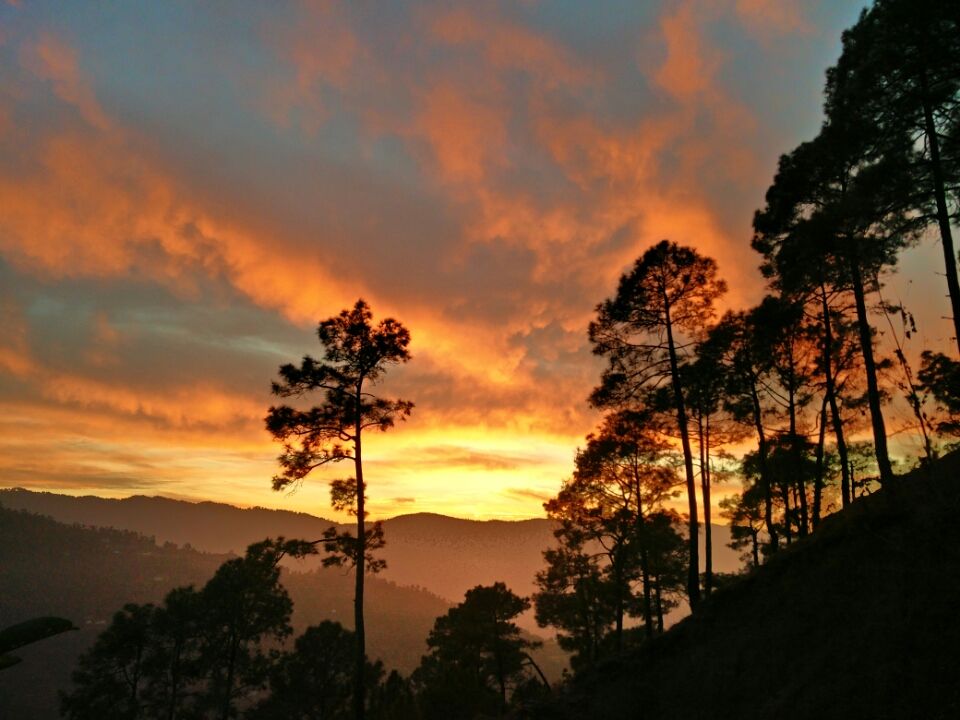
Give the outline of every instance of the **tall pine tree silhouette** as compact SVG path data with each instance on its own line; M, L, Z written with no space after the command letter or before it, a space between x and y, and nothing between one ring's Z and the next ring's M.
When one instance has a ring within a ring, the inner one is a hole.
M590 324L589 334L595 353L608 359L609 365L590 400L599 407L635 407L642 392L665 381L672 389L674 414L683 454L689 513L689 555L688 591L691 608L696 609L700 601L698 535L699 529L694 468L688 424L688 413L680 368L684 358L692 352L697 336L703 334L714 314L713 302L726 291L726 283L717 277L716 262L699 254L694 249L664 240L645 252L630 271L621 277L616 295L597 306L597 319Z
M354 478L334 480L331 484L332 507L357 515L357 536L331 529L324 535L325 548L330 554L323 562L328 565L349 565L356 568L354 610L356 644L354 691L355 717L360 720L365 716L365 679L364 574L382 569L386 563L373 557L372 552L384 544L380 523L367 530L365 505L366 495L362 461L362 439L364 430L386 430L410 414L414 405L410 401L385 399L372 394L368 389L382 378L389 366L409 361L410 332L398 321L389 317L373 325L371 309L362 298L352 308L321 322L317 332L325 353L322 363L309 356L304 357L299 367L287 363L279 369L280 381L272 384L273 394L285 398L298 398L314 392L322 393L323 403L305 410L286 405L270 407L266 420L267 430L284 445L279 460L282 472L273 478L273 488L279 490L300 483L313 469L344 460L353 460Z

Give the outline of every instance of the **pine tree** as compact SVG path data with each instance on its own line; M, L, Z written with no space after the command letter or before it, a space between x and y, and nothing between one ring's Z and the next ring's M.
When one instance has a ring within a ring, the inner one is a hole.
M688 413L680 368L684 357L691 354L697 340L705 331L714 314L713 302L726 291L726 284L717 277L716 263L692 249L664 240L648 250L620 280L616 295L597 306L597 319L591 323L589 333L595 354L606 357L609 364L603 375L601 385L592 394L592 402L599 407L626 408L634 407L645 392L663 380L671 386L676 429L681 441L687 490L689 546L688 594L691 607L695 612L700 600L698 542L699 528L694 467L690 438Z
M381 320L374 328L370 307L361 299L350 309L320 323L317 332L325 353L322 363L306 355L299 367L289 364L280 367L280 381L272 384L274 395L294 399L318 391L323 394L323 404L304 410L285 405L270 408L266 421L267 428L275 438L283 443L283 454L278 458L283 472L273 479L274 490L279 490L300 483L316 468L345 460L353 461L354 477L346 480L335 480L331 485L332 504L336 509L349 511L357 517L356 536L331 529L325 536L325 547L330 554L324 564L349 565L355 569L354 628L356 635L354 712L357 720L362 720L365 713L366 670L364 608L364 578L366 572L376 572L385 566L371 554L383 544L382 526L377 522L367 530L366 491L362 459L362 442L365 429L385 431L411 414L413 403L405 400L390 400L373 395L367 388L380 381L389 366L409 361L410 332L399 322L391 318Z

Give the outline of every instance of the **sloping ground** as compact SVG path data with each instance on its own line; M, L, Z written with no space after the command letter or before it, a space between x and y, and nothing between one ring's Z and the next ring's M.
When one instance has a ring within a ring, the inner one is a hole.
M914 471L892 487L862 500L824 522L815 535L777 555L770 563L716 595L696 614L624 660L603 665L577 679L551 706L540 709L537 718L781 718L960 718L960 454L953 453L928 471Z

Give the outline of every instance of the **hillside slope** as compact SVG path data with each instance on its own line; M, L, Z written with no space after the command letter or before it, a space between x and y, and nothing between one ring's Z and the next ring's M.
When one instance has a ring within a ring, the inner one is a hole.
M960 718L960 518L960 454L954 453L931 470L911 473L893 487L856 502L850 509L828 518L814 536L777 555L770 563L716 595L699 612L628 658L604 665L579 678L556 703L539 711L538 718L811 718Z

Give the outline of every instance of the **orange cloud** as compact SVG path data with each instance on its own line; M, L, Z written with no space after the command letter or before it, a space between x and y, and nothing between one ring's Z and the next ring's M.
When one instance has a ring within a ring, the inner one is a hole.
M214 387L187 383L173 391L163 390L151 391L145 387L129 388L119 387L114 383L101 382L70 375L59 375L42 380L43 395L59 403L94 409L105 409L120 415L138 417L179 427L215 429L238 425L258 427L265 412L264 403Z
M714 87L713 77L721 61L718 53L705 45L697 26L698 20L694 4L690 2L683 2L673 13L662 16L661 27L666 46L666 59L654 76L657 83L665 90L678 99L688 101L693 99L696 95Z
M178 182L138 155L135 137L117 130L93 136L87 133L48 139L39 171L25 182L22 176L0 188L0 206L11 219L14 241L7 246L10 255L54 273L124 274L149 261L149 272L176 286L189 268L226 275L238 289L265 307L276 308L297 322L306 322L360 294L377 296L352 279L350 289L329 275L323 262L276 252L237 222L217 219L182 193ZM493 39L491 30L502 26L481 23L462 13L444 16L434 27L442 42L478 45L495 68L514 68L528 63L542 69L541 85L533 87L530 107L538 138L566 178L588 192L583 203L572 199L547 207L501 186L488 170L503 168L507 135L504 97L495 82L489 95L478 100L450 83L440 83L425 91L418 129L431 145L444 178L470 183L473 202L464 221L465 237L476 243L500 236L535 249L539 261L532 279L546 281L580 266L586 274L603 263L599 276L607 280L653 237L638 237L613 258L595 252L605 239L623 227L640 228L639 220L654 205L668 203L669 191L656 190L657 203L650 200L657 181L657 155L678 138L673 116L644 122L640 127L603 130L586 116L553 115L540 97L558 77L580 82L586 74L574 71L557 47L515 28L508 43ZM68 60L46 62L72 91L59 94L98 109L82 113L101 129L110 125L92 94L76 69L75 55L48 38L43 46L61 49L44 55ZM427 351L444 360L466 356L443 321L415 310ZM488 379L515 379L519 356L505 351L491 329L491 358L454 362L466 368L486 368ZM353 51L344 51L341 60L332 61L334 79L348 67ZM556 306L531 307L536 318L558 311ZM324 64L306 60L303 78ZM160 257L143 258L156 246L162 250ZM305 275L315 280L307 285L298 281ZM689 205L689 198L679 198L676 205ZM27 238L42 238L44 242L28 243Z
M336 292L341 284L329 276L322 261L277 253L262 237L250 238L242 229L216 219L204 208L195 204L184 184L151 161L136 134L116 125L105 114L78 69L75 53L60 41L45 35L42 41L22 53L30 64L40 57L44 76L53 78L58 98L78 107L88 126L79 126L58 135L37 138L34 146L23 149L25 163L12 174L0 171L0 205L5 231L0 239L0 249L11 260L54 276L119 276L137 272L185 292L190 292L189 271L228 275L239 289L267 307L280 308L297 320L314 319L330 305L348 303L357 290ZM315 280L308 285L290 280L306 273Z
M138 271L178 291L189 292L191 269L225 275L237 289L261 306L278 310L297 323L309 324L365 294L381 312L397 314L414 329L414 350L424 362L442 369L459 383L489 387L516 385L520 353L505 346L501 328L475 327L472 338L482 341L469 352L464 351L462 335L451 333L449 322L415 308L393 308L354 280L350 286L331 277L323 260L280 251L233 224L210 220L178 197L172 181L135 157L129 147L102 137L98 143L75 138L55 138L43 168L31 179L0 178L0 208L6 215L5 253L22 264L54 277L74 276L119 277ZM120 390L70 377L58 377L45 383L45 396L58 401L91 405L179 424L194 416L198 424L225 422L237 416L235 403L221 398L194 404L195 388L187 387L172 396L151 397L148 388ZM105 344L115 337L108 326L101 327L96 364L111 362ZM265 407L248 408L242 417L259 419ZM26 367L25 362L6 352L9 366ZM304 334L305 351L315 352L308 333Z
M511 108L513 102L505 85L509 73L522 73L528 80L532 99L557 87L577 87L600 82L599 74L587 69L582 60L573 57L563 48L545 37L519 25L475 9L457 8L424 19L433 38L444 48L467 60L474 51L480 56L477 61L457 62L456 73L439 70L430 74L420 95L420 110L408 130L411 135L424 137L428 143L443 179L455 183L467 182L482 188L486 175L493 169L503 170L511 164L508 129L512 116L524 108Z
M424 7L391 23L371 23L355 5L335 2L302 3L289 15L274 12L258 36L265 47L243 48L257 58L228 79L246 94L211 118L209 137L154 116L147 131L111 108L108 96L83 72L85 54L51 33L20 40L18 76L0 90L0 147L13 162L0 164L0 253L13 272L48 284L97 278L109 289L124 283L168 291L191 309L216 300L225 310L248 303L288 333L255 371L319 351L312 325L364 296L380 316L393 314L412 329L414 362L391 373L383 391L418 402L410 423L371 442L378 513L389 513L414 495L418 509L522 516L540 513L538 498L552 494L569 468L574 447L596 422L585 401L601 363L590 355L585 332L596 303L613 293L619 273L650 244L668 236L716 257L733 290L729 304L745 302L761 283L743 257L750 212L730 220L771 169L760 167L755 140L758 120L723 83L730 58L710 41L709 24L720 18L787 26L771 2L724 1L668 3L651 28L624 28L616 54L567 43L510 6ZM138 471L180 494L202 486L226 497L326 511L326 491L320 478L294 499L269 495L268 483L277 450L262 428L269 372L258 387L238 386L184 363L182 379L112 378L130 362L126 330L98 305L90 309L89 336L74 356L76 368L31 354L31 327L23 321L0 340L0 370L19 379L19 396L0 399L0 415L36 421L38 432L64 444L45 472L35 464L37 445L24 432L6 441L21 478L34 471L47 483L90 482L127 487ZM34 103L57 123L13 124ZM222 128L239 140L219 152L204 144ZM657 62L631 63L631 51L640 44ZM184 457L178 475L164 466Z
M812 29L809 21L803 16L803 3L787 2L780 0L736 0L736 11L748 27L756 33L781 35L791 33L808 33Z
M23 315L22 309L12 297L0 295L0 326L4 329L0 336L0 370L22 379L33 371L34 364L30 356L27 340L27 324Z
M263 393L242 392L219 387L214 382L186 377L174 387L151 387L147 384L129 385L118 379L100 380L84 375L80 357L74 361L75 371L64 372L39 358L30 350L29 329L22 308L9 298L0 298L0 317L5 331L0 339L0 370L17 377L23 390L36 391L38 396L58 407L100 414L109 423L115 422L129 430L128 421L146 422L154 427L188 431L201 428L206 432L230 434L238 428L260 427L266 406L266 379ZM120 334L101 314L95 317L90 352L82 354L90 366L116 365L119 361L110 351L120 340Z
M51 34L43 34L36 43L24 45L21 55L21 63L41 78L50 81L56 94L65 102L74 106L88 123L101 130L109 130L110 122L94 95L89 85L83 77L78 65L77 57L73 49Z
M501 97L471 97L465 90L450 83L442 83L426 92L419 121L420 127L430 144L441 176L449 182L478 182L482 180L489 166L503 162L506 133L506 120L501 107Z
M574 58L566 49L542 35L516 24L477 11L478 5L469 10L463 7L442 12L431 23L431 30L436 38L449 45L473 47L479 50L487 66L498 71L517 70L534 75L539 83L551 88L558 86L576 86L601 80L599 75L586 67L582 58Z
M303 129L309 133L317 132L330 114L322 93L324 86L346 89L355 68L366 56L366 50L361 46L346 17L346 6L335 0L306 0L298 5L298 24L293 28L277 22L270 23L263 31L264 40L272 45L293 71L292 75L279 82L273 77L267 82L268 88L264 101L267 113L281 128L290 128L295 115Z

